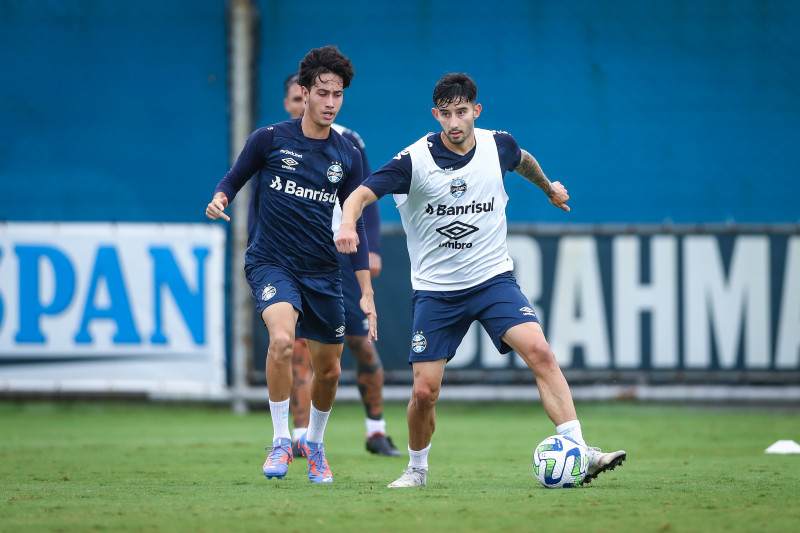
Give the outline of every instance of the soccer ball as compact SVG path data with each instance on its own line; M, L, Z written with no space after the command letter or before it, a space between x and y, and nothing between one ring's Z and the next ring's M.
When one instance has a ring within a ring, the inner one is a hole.
M545 439L536 447L532 460L533 470L538 481L546 488L564 488L580 486L586 476L588 465L588 457L585 449L572 439L561 435L555 435Z

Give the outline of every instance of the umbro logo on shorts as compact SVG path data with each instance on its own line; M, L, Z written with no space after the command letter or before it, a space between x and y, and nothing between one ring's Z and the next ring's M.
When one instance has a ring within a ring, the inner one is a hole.
M337 338L343 336L345 333L345 326L341 326L335 330L336 332L336 336Z

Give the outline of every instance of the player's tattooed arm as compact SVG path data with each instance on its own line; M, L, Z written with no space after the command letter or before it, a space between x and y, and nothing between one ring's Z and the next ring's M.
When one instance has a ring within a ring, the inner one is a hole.
M529 153L525 150L521 148L521 160L515 171L529 181L541 189L548 197L553 205L568 212L571 209L565 204L569 199L566 188L559 182L550 182L545 175L536 159Z
M536 159L530 153L521 148L521 161L515 171L529 181L543 190L548 197L552 197L554 193L551 183L545 175Z

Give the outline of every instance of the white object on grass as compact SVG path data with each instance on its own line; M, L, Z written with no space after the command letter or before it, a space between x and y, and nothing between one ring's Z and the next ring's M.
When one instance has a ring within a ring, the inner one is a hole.
M800 444L792 440L780 440L769 446L765 451L765 453L772 454L800 454Z

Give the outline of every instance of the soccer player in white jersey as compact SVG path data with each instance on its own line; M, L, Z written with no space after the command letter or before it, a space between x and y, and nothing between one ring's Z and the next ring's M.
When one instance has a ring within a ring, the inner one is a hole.
M570 437L586 448L590 463L585 482L591 482L601 472L615 468L627 458L624 450L608 453L586 445L567 383L532 308L512 276L513 264L507 249L505 208L508 198L503 185L504 173L513 170L542 189L554 206L569 212L567 189L559 182L550 182L533 156L521 149L509 133L473 128L481 110L474 81L462 72L444 75L434 88L432 113L443 130L421 138L368 178L346 199L336 248L343 253L355 253L359 240L355 225L364 207L386 194L394 193L405 231L411 265L413 328L409 361L413 368L414 381L408 412L410 462L406 471L388 487L425 486L431 440L435 427L435 410L446 362L452 358L472 322L479 320L501 353L516 351L534 372L544 409L559 433Z

